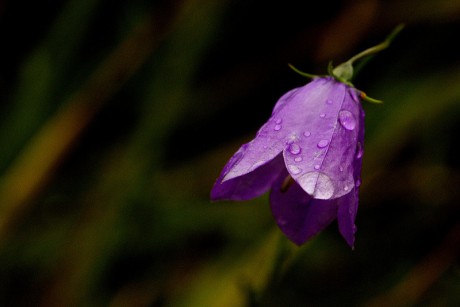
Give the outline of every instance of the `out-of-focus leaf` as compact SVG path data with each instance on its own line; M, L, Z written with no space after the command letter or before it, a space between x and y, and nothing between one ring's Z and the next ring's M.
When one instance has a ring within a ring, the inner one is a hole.
M45 122L46 118L56 110L63 95L62 88L67 86L63 81L68 75L68 71L78 52L78 45L82 43L90 25L99 1L71 0L65 6L46 37L41 43L29 56L21 66L18 83L7 113L3 115L0 125L0 144L8 144L8 146L2 146L0 153L0 170L4 170L18 152L35 131Z
M380 107L372 106L368 108L366 120L372 123L372 134L367 136L366 149L366 157L363 169L369 171L372 177L383 171L388 162L401 148L415 128L427 129L436 118L444 111L459 103L460 99L460 73L460 66L449 71L434 72L421 78L414 78L410 80L398 80L396 76L386 82L382 80L382 84L387 84L379 97L383 96L387 103ZM364 183L369 184L372 179L368 178Z
M173 303L174 306L218 306L227 307L246 306L251 299L251 295L258 294L267 286L276 263L279 250L280 233L277 231L269 234L261 243L247 254L240 257L225 257L221 260L214 263L207 264L190 282L190 286L181 294L174 298Z

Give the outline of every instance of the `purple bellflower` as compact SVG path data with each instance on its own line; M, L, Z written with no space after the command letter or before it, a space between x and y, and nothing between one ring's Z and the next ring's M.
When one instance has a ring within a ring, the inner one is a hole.
M290 240L299 245L304 243L337 219L339 232L353 249L356 229L355 222L358 206L358 197L361 180L360 176L364 146L364 111L361 105L361 98L375 102L358 90L348 81L353 75L352 63L358 59L384 49L395 34L394 32L385 42L361 53L335 68L330 67L330 76L314 77L312 81L304 86L289 91L278 100L269 119L260 129L253 140L241 146L224 167L211 192L211 200L247 200L258 196L270 190L271 210L278 226Z
M270 199L272 212L278 225L290 240L300 245L322 230L337 217L340 231L349 244L353 246L355 229L354 222L358 205L358 197L364 138L364 112L361 106L357 90L330 77L316 79L304 86L290 91L279 99L268 122L259 130L255 139L240 148L226 165L214 186L211 195L211 199L244 200L256 197L271 189Z

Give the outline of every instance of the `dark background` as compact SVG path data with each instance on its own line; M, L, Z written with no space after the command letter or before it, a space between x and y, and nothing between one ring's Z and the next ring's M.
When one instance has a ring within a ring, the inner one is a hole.
M40 1L3 0L0 9L0 306L451 306L460 306L460 206L460 151L458 134L460 130L460 1L376 1L249 1L245 0L121 1L97 0ZM299 249L283 237L272 219L266 195L250 201L211 203L208 194L223 165L242 143L247 142L267 119L277 99L287 91L308 81L288 68L287 62L312 74L324 74L329 60L336 64L381 41L402 21L407 26L390 48L373 58L356 77L353 84L370 95L385 102L382 106L362 102L366 111L366 144L356 246L353 252L340 236L335 223Z

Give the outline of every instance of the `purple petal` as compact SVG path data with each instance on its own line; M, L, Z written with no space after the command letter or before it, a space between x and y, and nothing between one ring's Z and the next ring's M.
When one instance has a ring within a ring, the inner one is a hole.
M316 79L302 87L291 90L280 98L275 106L271 116L258 132L254 140L242 146L224 167L211 192L212 200L225 199L246 200L260 195L272 187L270 198L272 212L280 228L290 240L300 245L322 230L337 217L340 231L349 245L353 247L356 228L354 224L357 212L364 139L364 112L359 101L357 90L337 81L330 77Z
M337 198L338 210L338 215L337 213L338 221L339 231L350 246L354 249L354 243L356 230L355 221L357 211L358 207L358 193L357 189L353 189L350 193L338 199Z
M291 94L289 102L282 107L276 115L285 123L284 130L286 144L283 154L287 169L296 182L309 194L317 199L335 199L349 193L354 187L353 165L361 121L359 116L361 107L354 97L348 86L331 78L319 78Z
M296 244L301 245L329 225L337 217L337 200L320 200L314 199L309 195L294 181L291 186L286 186L286 179L289 174L287 171L283 171L274 184L271 191L270 196L271 209L275 219L279 227L288 238Z
M284 162L281 155L248 173L244 175L224 181L221 180L228 174L226 173L233 171L233 166L242 155L241 148L230 160L225 167L215 184L211 192L211 200L247 200L258 196L268 191L278 176L284 168Z
M272 116L258 131L255 138L250 142L242 146L236 154L240 153L238 160L233 163L226 173L223 177L222 182L244 175L245 175L272 160L280 154L284 148L285 144L283 132L283 124L282 119Z
M361 180L361 176L362 160L364 152L364 145L365 123L365 113L361 105L358 106L360 106L359 111L359 125L358 138L355 150L355 159L353 163L353 167L355 182L355 186L359 188ZM352 89L349 90L352 91Z
M273 115L279 111L281 109L291 100L292 96L296 94L297 91L303 88L305 88L305 86L301 87L295 88L286 93L278 100L273 109L272 114ZM309 84L305 85L308 86L308 85Z
M259 130L254 140L242 146L227 163L215 184L211 193L211 199L228 199L239 200L248 199L259 195L265 192L278 175L281 170L280 164L276 162L272 164L270 161L274 160L285 148L289 137L282 118L278 115L290 102L299 90L315 86L310 83L303 87L291 90L280 98L275 106L271 116L267 122ZM258 173L250 174L265 165L268 165ZM251 192L248 190L255 187L258 188ZM269 173L271 168L274 173ZM255 181L260 179L260 183Z
M359 201L359 187L361 183L361 176L362 160L364 148L364 116L365 118L364 110L360 108L358 117L360 122L359 124L358 141L355 150L353 165L353 173L355 180L355 187L351 192L339 200L338 219L339 230L349 245L353 248L354 244L356 230L355 221L357 213Z

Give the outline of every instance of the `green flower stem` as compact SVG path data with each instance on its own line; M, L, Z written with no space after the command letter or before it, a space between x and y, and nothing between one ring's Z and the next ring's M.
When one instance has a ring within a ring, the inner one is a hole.
M404 27L404 26L405 25L401 24L394 29L383 42L375 46L365 50L359 53L348 60L347 62L351 64L356 61L360 59L377 53L389 47L389 46L394 39Z
M367 49L359 53L351 58L347 61L339 65L332 70L332 75L336 77L339 81L345 80L350 81L353 76L353 63L363 58L368 57L377 53L389 47L389 46L394 39L404 27L404 25L400 24L393 30L383 42L377 45Z

